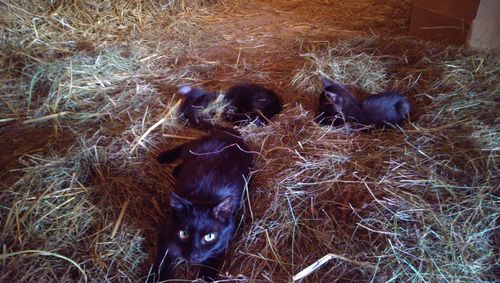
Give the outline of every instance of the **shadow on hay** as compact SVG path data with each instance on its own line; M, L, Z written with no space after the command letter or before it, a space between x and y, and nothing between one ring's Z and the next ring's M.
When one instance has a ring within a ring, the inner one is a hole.
M114 248L123 241L129 241L126 236L120 234L136 233L141 240L135 248L140 254L140 260L136 262L134 276L138 279L146 276L153 259L157 237L157 230L158 224L168 212L168 195L173 186L173 182L167 172L163 172L157 163L155 157L149 156L137 162L143 163L136 168L129 170L120 164L115 164L111 161L92 164L92 173L88 180L88 186L93 188L88 200L99 209L102 216L97 219L93 233L102 234L96 238L103 243L109 242L110 248ZM117 258L113 260L106 260L106 273L116 273L120 272L122 258ZM105 243L99 252L106 253ZM126 257L131 256L123 253L121 256Z

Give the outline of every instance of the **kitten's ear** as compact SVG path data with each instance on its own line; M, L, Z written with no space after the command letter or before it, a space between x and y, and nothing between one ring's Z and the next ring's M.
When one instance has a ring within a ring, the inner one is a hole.
M190 92L193 88L191 86L187 85L183 85L178 88L178 93L184 96Z
M175 160L179 158L182 154L183 149L186 144L182 144L170 150L161 152L157 157L157 161L161 164L165 164L174 162Z
M183 198L179 196L174 192L172 192L170 196L170 205L174 210L179 211L183 211L187 209L191 206L192 203L190 201Z
M335 84L333 81L328 78L324 77L322 77L323 86L326 88L331 86Z
M229 196L225 198L214 207L212 211L215 218L221 221L225 221L228 220L228 219L231 214L233 203L232 198L233 197Z
M338 82L333 81L328 78L324 77L322 77L323 84L325 89L328 88L333 89L339 91L344 91L349 92L349 91L346 87L346 86Z

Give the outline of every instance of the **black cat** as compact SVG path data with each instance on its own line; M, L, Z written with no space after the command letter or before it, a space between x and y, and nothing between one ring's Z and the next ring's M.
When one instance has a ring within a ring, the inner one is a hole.
M397 92L387 92L380 94L371 95L365 99L362 103L359 103L352 93L345 87L328 79L323 78L324 90L320 97L319 106L319 114L316 120L319 124L339 126L347 122L352 122L364 125L372 125L378 128L382 128L389 124L401 124L409 115L411 108L409 100L404 96Z
M224 119L231 122L244 125L253 122L257 125L267 124L267 121L282 110L282 103L277 94L273 91L253 83L241 83L243 84L238 84L228 89L224 97L224 99L229 106L228 110L223 114Z
M164 223L160 225L156 256L152 272L147 281L164 280L172 278L173 268L177 259L182 258L192 264L201 265L200 272L201 276L207 280L215 280L224 258L225 251L232 237L235 227L235 216L240 206L240 201L245 184L249 177L253 160L253 156L239 134L231 129L218 128L206 136L161 153L158 157L159 163L170 163L179 158L183 161L174 169L173 174L176 179L175 189L170 196L171 215L169 224Z
M178 88L178 93L184 97L182 102L179 108L179 110L182 115L187 121L190 126L197 128L204 129L211 128L212 126L211 120L215 113L206 113L205 111L210 104L214 102L217 98L217 94L212 92L208 92L200 88L197 88L185 85Z
M344 124L348 121L356 122L362 124L366 124L367 120L356 98L352 95L348 89L341 85L333 82L327 79L323 79L324 91L321 93L319 103L319 114L316 119L317 122L324 125L340 126Z
M411 106L408 98L395 91L394 91L368 96L361 104L361 108L366 118L367 122L364 124L373 124L376 128L381 128L389 124L395 125L400 124L409 117Z
M229 88L224 96L223 103L225 105L222 116L224 120L241 125L245 125L252 122L258 125L267 124L267 121L282 110L282 103L276 93L259 85L251 83L242 83ZM179 88L178 93L184 96L179 110L191 126L203 129L208 129L214 126L211 121L215 113L206 112L205 110L217 99L217 94L209 92L199 88L195 88L186 85Z

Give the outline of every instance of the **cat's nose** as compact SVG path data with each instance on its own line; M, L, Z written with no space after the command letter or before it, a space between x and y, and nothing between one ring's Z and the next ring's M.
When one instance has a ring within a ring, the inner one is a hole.
M202 258L201 254L196 253L192 253L189 258L190 263L195 264L201 263L203 258Z

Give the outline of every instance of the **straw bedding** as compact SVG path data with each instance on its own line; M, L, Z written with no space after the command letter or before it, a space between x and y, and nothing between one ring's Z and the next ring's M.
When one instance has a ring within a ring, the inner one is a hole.
M242 209L242 218L221 272L222 280L288 282L294 278L307 282L461 282L494 281L498 259L498 151L500 143L498 132L499 54L425 42L403 37L409 23L410 1L96 1L1 1L1 44L0 149L0 215L2 247L0 258L0 282L92 281L97 282L142 281L152 263L157 223L167 213L168 193L174 188L169 166L159 166L154 159L159 152L204 134L186 127L177 118L178 96L174 95L177 85L188 83L219 91L239 81L254 81L276 90L286 103L285 110L266 127L247 126L238 128L253 151L258 153ZM320 75L348 84L359 97L389 89L398 89L408 96L413 106L412 118L400 128L367 132L349 128L321 127L314 123L318 95L321 90ZM181 264L176 275L195 279L195 270ZM324 265L308 267L323 258Z

